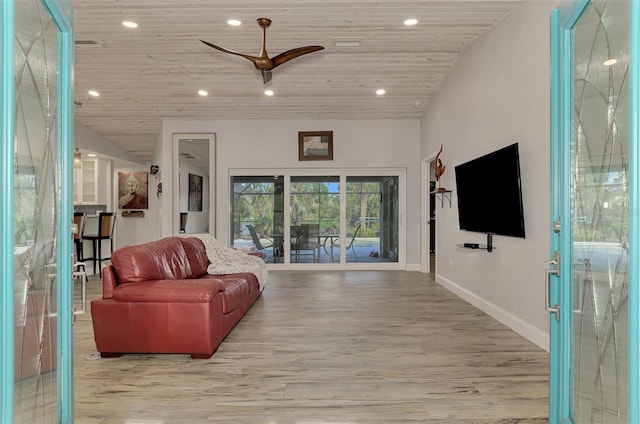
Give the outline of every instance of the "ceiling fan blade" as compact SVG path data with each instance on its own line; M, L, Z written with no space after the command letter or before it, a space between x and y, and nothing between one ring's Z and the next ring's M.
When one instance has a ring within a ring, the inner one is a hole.
M307 46L305 47L301 47L289 50L278 55L271 59L275 67L302 55L325 49L323 46Z
M200 41L206 45L220 51L231 54L240 56L245 58L251 61L255 64L257 60L261 58L241 53L231 50L220 47L208 42L201 39Z
M266 84L272 79L272 72L269 70L265 70L261 71L263 78L263 83Z
M221 47L200 39L201 42L210 47L225 53L241 56L251 61L254 65L262 74L264 84L268 83L272 78L271 70L278 66L295 58L303 55L324 49L324 46L308 46L296 48L286 51L274 57L273 59L269 58L266 48L266 30L272 23L271 19L267 18L258 18L257 23L262 29L262 48L259 56L253 56L241 53Z

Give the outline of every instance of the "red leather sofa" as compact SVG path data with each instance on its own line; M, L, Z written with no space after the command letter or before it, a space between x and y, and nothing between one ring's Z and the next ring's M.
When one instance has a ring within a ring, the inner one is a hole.
M241 273L225 275L208 275L207 270L209 263L203 243L199 238L168 237L161 240L140 245L123 247L113 253L110 265L103 268L103 298L91 301L91 310L96 346L102 357L119 356L123 353L159 353L190 354L192 358L209 358L260 295L258 280L253 273Z

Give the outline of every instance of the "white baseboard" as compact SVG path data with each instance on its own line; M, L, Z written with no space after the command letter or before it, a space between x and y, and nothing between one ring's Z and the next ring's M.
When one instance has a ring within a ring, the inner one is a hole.
M549 350L550 337L548 332L544 332L528 323L517 316L501 308L452 282L439 274L436 274L435 281L447 289L473 305L508 327L536 345L548 352Z

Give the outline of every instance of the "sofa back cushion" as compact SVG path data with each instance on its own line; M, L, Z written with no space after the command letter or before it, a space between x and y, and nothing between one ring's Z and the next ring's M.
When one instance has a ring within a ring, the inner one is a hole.
M160 240L139 245L123 247L115 251L112 255L111 261L117 273L120 283L131 283L152 280L171 280L192 278L192 271L187 256L180 240L176 237L169 237Z
M203 241L196 237L181 237L180 241L184 250L187 255L187 259L191 268L191 273L194 278L199 278L206 274L209 266L209 257L207 256L207 252L202 242Z

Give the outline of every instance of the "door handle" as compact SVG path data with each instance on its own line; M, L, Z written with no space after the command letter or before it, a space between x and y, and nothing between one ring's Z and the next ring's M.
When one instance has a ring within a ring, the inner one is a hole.
M544 262L551 265L553 267L545 269L545 310L550 313L554 313L555 319L559 321L560 317L560 306L558 303L551 307L550 294L551 275L560 276L560 269L559 265L560 261L560 256L559 251L554 251L554 259L549 260Z

